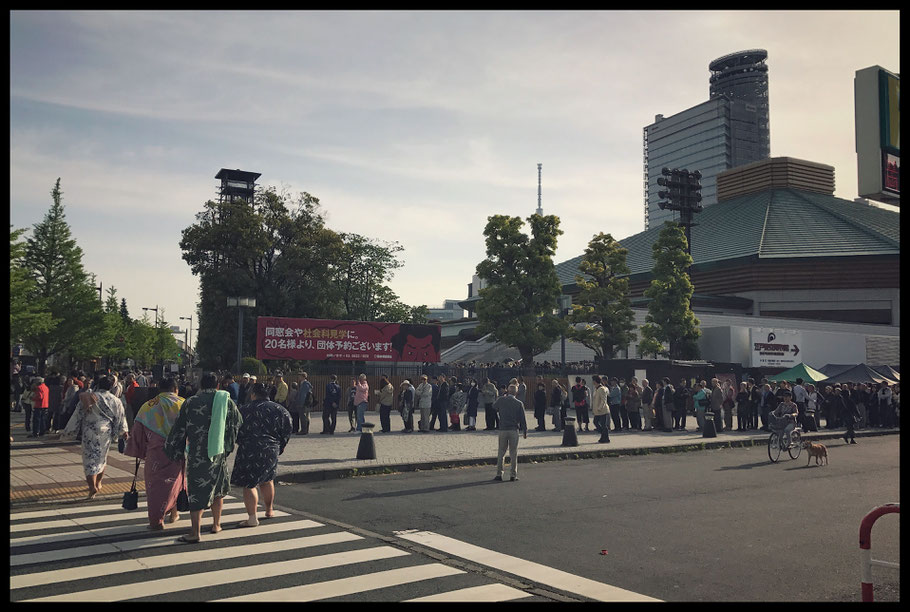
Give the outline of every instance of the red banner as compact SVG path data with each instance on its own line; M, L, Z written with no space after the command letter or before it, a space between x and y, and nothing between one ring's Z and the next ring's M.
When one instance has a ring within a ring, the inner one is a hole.
M257 332L257 359L305 360L318 361L326 360L359 361L421 362L440 362L440 326L408 324L277 317L258 317Z

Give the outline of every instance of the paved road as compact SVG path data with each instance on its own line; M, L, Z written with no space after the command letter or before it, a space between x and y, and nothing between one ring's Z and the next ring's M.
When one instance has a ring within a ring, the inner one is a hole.
M493 482L491 467L471 468L348 479L278 487L279 501L285 505L387 536L412 532L430 532L439 544L445 537L666 601L858 601L860 580L858 534L860 519L874 506L899 500L899 437L862 438L857 446L829 440L830 466L806 466L806 456L771 465L763 447L729 449L520 465L519 482ZM899 515L889 515L879 520L873 533L873 558L899 562ZM876 568L876 599L899 601L899 573L893 570ZM438 551L459 558L464 547L446 543Z

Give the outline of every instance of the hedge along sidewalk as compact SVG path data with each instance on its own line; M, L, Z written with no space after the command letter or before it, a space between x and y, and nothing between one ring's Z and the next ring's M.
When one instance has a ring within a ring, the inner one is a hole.
M528 464L556 461L609 458L634 455L663 454L732 448L765 447L769 436L765 431L760 434L738 439L708 438L698 441L689 441L677 443L610 448L605 445L592 450L587 450L576 447L561 447L544 451L532 448L522 452L520 443L518 462ZM427 460L403 463L380 463L379 459L368 462L364 461L362 466L350 466L280 473L276 479L279 484L298 484L342 478L412 472L454 468L496 465L497 459L495 453L491 455L460 459ZM843 438L843 432L810 432L803 434L803 439L812 441ZM857 432L855 437L874 437L900 433L897 429L885 430L868 430ZM349 463L358 463L354 459Z

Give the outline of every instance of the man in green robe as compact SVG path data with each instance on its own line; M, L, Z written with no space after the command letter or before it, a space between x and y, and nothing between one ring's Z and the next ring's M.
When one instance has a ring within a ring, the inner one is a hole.
M211 533L218 533L221 529L220 522L224 496L230 492L229 474L227 468L227 459L233 449L242 420L239 410L227 392L218 390L219 378L214 372L202 376L199 392L184 402L176 421L165 442L165 453L172 461L186 460L187 489L192 526L190 533L179 538L181 542L194 543L200 541L201 517L204 510L211 507L213 519Z

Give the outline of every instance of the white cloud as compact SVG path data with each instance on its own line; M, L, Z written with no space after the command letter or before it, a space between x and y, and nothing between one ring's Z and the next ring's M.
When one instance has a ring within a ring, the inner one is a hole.
M579 254L592 235L602 230L620 239L643 229L642 130L658 112L669 116L708 98L708 63L720 55L748 48L768 49L772 154L799 157L835 166L839 197L855 198L856 165L853 141L853 73L874 63L900 73L898 11L655 12L607 11L372 12L320 11L12 12L10 27L11 223L28 227L43 216L55 178L61 176L69 219L98 277L121 288L132 308L166 294L168 312L194 312L197 284L179 255L179 235L215 188L213 176L221 166L262 172L261 185L288 185L321 198L332 228L402 243L406 264L391 284L405 302L438 305L447 297L463 297L475 266L484 256L482 230L488 214L530 215L537 206L536 163L543 163L543 208L562 218L558 262Z

